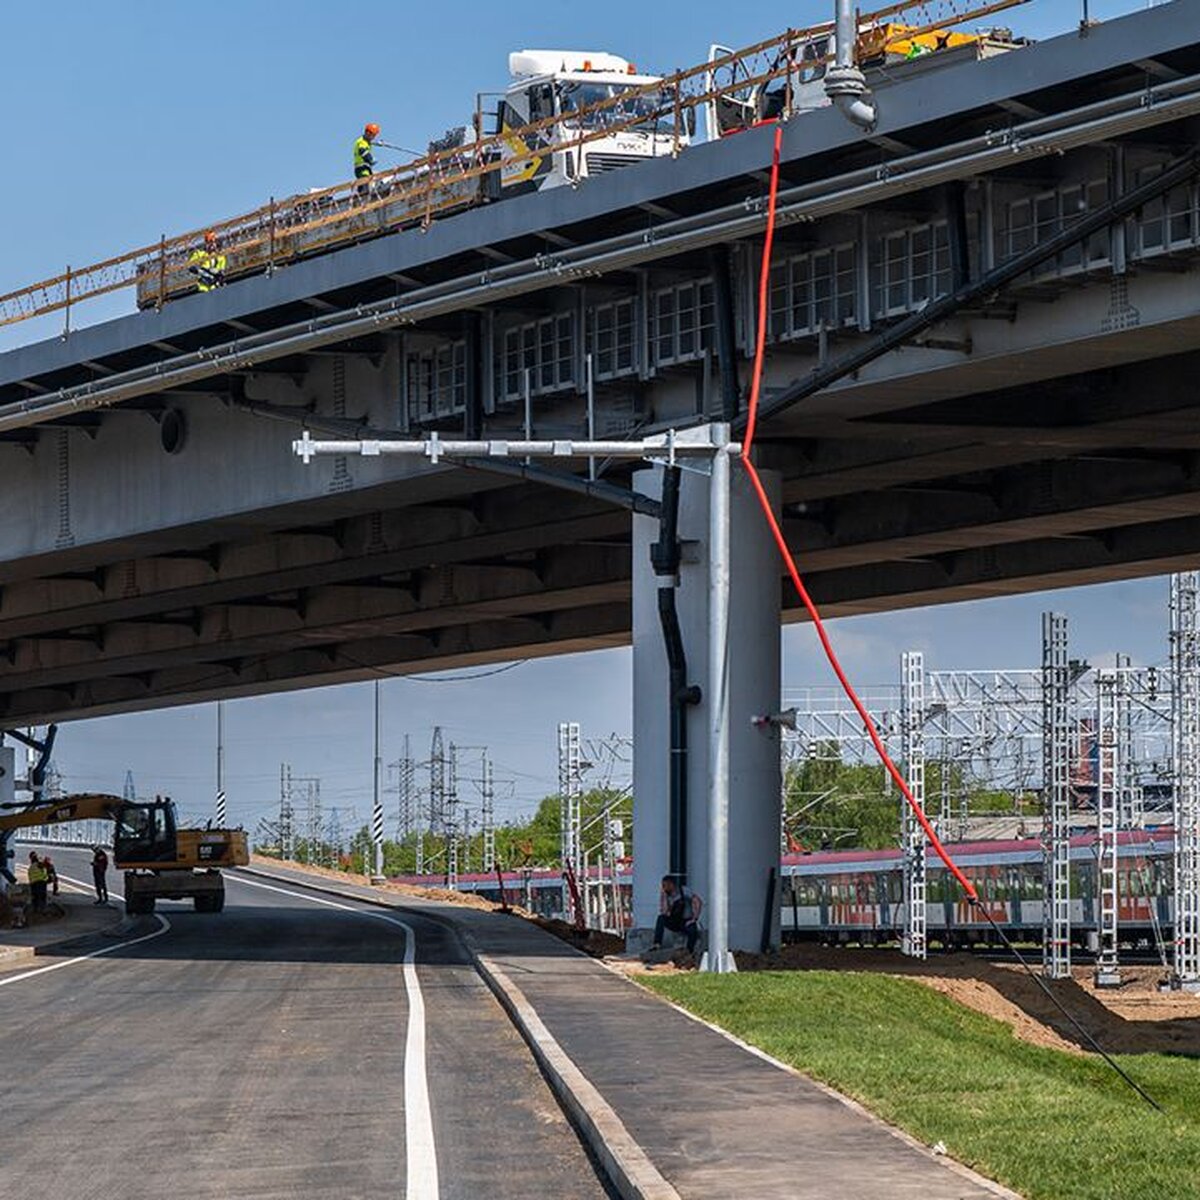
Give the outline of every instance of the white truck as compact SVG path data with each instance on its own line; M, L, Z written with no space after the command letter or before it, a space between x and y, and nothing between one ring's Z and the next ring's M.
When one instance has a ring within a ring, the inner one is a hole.
M685 110L676 129L673 100L659 76L640 74L630 61L608 52L580 50L520 50L509 54L510 85L499 95L495 113L485 113L481 96L474 124L456 128L429 145L430 152L459 148L468 155L478 133L484 137L499 136L500 170L494 174L491 198L496 199L524 192L568 184L653 158L669 157L688 144L696 129L692 108ZM545 125L532 131L526 127L545 121Z

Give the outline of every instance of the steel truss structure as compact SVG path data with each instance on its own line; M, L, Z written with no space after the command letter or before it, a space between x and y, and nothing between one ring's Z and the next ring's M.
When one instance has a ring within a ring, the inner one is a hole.
M1182 572L1171 577L1171 656L1175 683L1173 713L1175 930L1172 987L1200 992L1200 757L1200 630L1197 610L1200 593L1200 572Z
M562 870L572 872L577 882L583 875L581 825L582 773L581 732L579 722L561 722L558 727L558 773L560 804L560 838ZM569 896L564 883L564 912L569 912Z
M1121 982L1118 958L1118 826L1121 794L1121 692L1118 671L1097 672L1096 742L1097 746L1097 860L1098 943L1094 976L1096 986L1117 986Z
M1043 971L1051 980L1070 977L1070 880L1069 857L1070 818L1070 668L1068 658L1067 620L1063 614L1047 613L1043 615L1043 657L1042 680L1044 736L1043 746Z
M903 884L905 927L902 949L905 954L918 959L926 958L926 836L908 802L902 797L900 801L903 857ZM901 728L904 772L913 800L925 809L925 728L924 657L920 651L903 653L902 664L903 698Z

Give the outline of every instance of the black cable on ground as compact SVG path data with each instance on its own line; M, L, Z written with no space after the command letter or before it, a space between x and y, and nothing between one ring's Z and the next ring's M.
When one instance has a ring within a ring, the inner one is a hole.
M1131 1077L1099 1043L1095 1036L1075 1017L1055 994L1044 978L1036 972L996 921L983 905L971 899L970 903L979 911L1020 965L1085 1041L1112 1069L1131 1088L1156 1112L1164 1112L1162 1106L1140 1085Z

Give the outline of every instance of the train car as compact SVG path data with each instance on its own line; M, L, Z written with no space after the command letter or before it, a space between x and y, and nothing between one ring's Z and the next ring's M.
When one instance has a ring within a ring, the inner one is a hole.
M785 938L840 944L874 945L899 940L905 925L902 857L898 849L829 851L783 856L781 926ZM959 842L948 847L955 861L978 890L982 907L1014 941L1040 942L1043 928L1042 845L1036 840ZM1174 920L1172 893L1173 835L1169 827L1121 833L1118 844L1118 923L1120 944L1133 947L1162 945ZM929 941L949 949L990 943L997 938L981 910L967 903L958 884L930 852L927 879L927 934ZM1096 840L1090 833L1070 839L1072 941L1083 950L1094 944L1098 929Z

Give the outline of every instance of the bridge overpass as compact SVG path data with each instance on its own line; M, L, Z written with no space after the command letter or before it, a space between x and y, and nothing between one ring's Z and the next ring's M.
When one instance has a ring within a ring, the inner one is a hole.
M533 466L337 458L302 467L289 448L301 428L320 436L445 435L621 438L738 419L744 414L773 131L766 127L586 182L478 208L2 355L0 362L0 724L13 726L604 646L641 643L643 713L665 673L646 551L656 525L656 481L622 463L598 463L596 480ZM1200 366L1200 203L1193 154L1200 122L1200 0L1176 2L983 61L918 61L874 81L880 122L864 134L830 108L796 115L784 125L760 457L815 598L833 616L1148 575L1194 563L1200 547L1200 425L1188 380ZM745 498L735 498L735 550L757 574L746 614L800 620ZM777 640L762 630L753 655L757 703L777 694ZM956 293L942 319L874 358L894 329ZM855 353L859 368L786 407L797 385ZM688 607L689 563L681 569L685 640L703 639L704 605ZM1077 219L1105 218L1086 239L1037 253ZM1018 255L1030 268L1002 287L972 287ZM699 521L701 501L685 497L685 523ZM746 750L759 773L771 769L761 747ZM763 854L774 835L765 811Z

